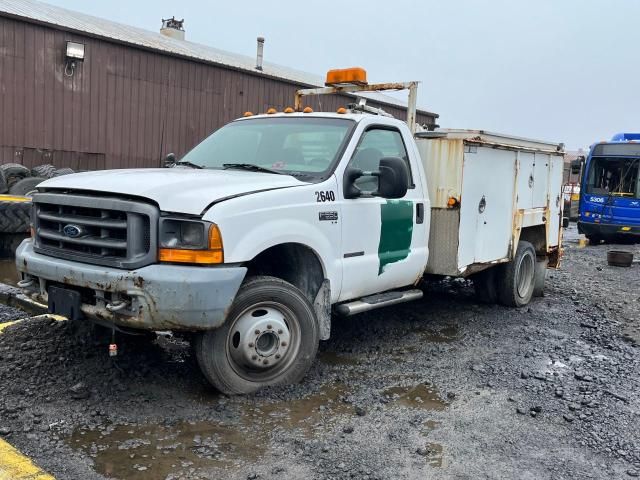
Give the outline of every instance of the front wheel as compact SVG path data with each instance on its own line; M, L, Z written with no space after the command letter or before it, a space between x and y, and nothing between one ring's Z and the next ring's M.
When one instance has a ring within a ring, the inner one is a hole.
M195 341L195 351L199 366L208 381L225 394L248 394L266 386L295 383L301 380L310 367L316 355L319 341L319 331L313 307L301 291L289 283L274 277L261 276L253 278L244 283L236 297L224 325L220 328L199 334Z
M601 243L602 239L602 237L596 234L592 234L590 235L585 235L587 239L591 245L597 245Z
M535 275L536 253L532 243L525 241L520 241L514 259L503 266L502 273L498 281L498 292L500 303L507 306L520 307L527 305L530 301L533 295L535 287Z

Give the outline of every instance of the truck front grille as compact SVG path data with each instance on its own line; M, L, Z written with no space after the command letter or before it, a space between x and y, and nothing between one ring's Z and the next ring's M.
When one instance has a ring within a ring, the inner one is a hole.
M114 198L68 194L41 193L33 196L35 240L34 248L41 253L61 258L121 268L137 268L154 262L156 257L156 249L155 240L157 236L158 209L150 204Z

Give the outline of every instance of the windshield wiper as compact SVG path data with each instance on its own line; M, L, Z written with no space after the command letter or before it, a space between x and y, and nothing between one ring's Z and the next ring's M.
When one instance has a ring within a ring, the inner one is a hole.
M259 172L269 173L282 175L285 172L282 172L257 165L253 164L245 163L226 163L222 165L224 169L242 169L250 171Z
M193 163L187 160L182 160L177 162L176 161L175 165L183 165L191 167L195 169L203 169L204 167L200 165Z

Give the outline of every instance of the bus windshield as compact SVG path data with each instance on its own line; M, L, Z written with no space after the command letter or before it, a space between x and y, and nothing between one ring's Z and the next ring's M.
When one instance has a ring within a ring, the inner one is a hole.
M592 157L587 175L586 192L590 194L603 195L608 195L633 198L640 198L640 177L639 173L640 165L640 157Z

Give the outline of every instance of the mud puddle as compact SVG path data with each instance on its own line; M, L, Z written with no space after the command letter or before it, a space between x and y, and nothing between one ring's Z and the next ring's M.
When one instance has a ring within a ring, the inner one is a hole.
M421 451L424 455L428 464L433 467L443 467L443 445L436 443L427 443Z
M212 472L228 471L244 464L256 463L270 452L271 444L271 434L281 429L310 438L329 430L341 415L353 415L353 407L341 401L341 397L348 393L346 385L338 383L323 386L318 393L295 400L239 406L235 423L209 422L182 422L170 425L149 424L143 425L105 425L96 430L77 429L66 442L73 448L81 450L94 459L96 471L110 477L120 479L145 480L153 478L211 478Z
M460 339L460 336L457 325L451 325L436 331L437 330L424 330L419 333L422 339L428 342L439 343L449 343L454 342Z
M395 386L385 389L383 393L390 401L403 406L427 410L433 410L440 411L446 409L448 405L440 396L436 387L422 383L414 386Z
M17 286L18 279L18 275L15 263L15 259L11 258L12 259L0 259L0 282L14 286Z
M237 426L202 422L195 423L181 423L174 426L150 425L133 426L121 425L93 431L81 430L74 433L68 441L73 448L81 448L85 453L94 458L96 471L106 476L119 479L146 480L156 478L205 478L203 469L223 470L245 462L255 461L265 453L267 447L261 442L250 441L250 434Z
M358 358L344 354L340 354L336 352L330 351L325 351L320 353L319 353L318 357L321 362L333 366L353 366L357 365L361 362Z

